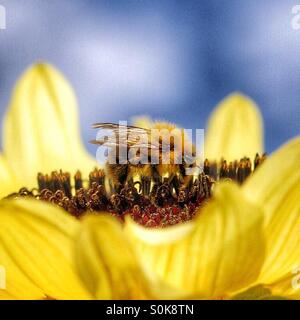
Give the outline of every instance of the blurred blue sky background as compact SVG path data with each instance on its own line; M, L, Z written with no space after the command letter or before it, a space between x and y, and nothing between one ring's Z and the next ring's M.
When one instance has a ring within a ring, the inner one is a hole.
M226 0L159 0L25 0L0 0L0 4L5 6L7 11L7 30L0 30L0 116L2 117L8 104L11 91L16 80L26 67L37 60L47 60L60 69L68 77L76 91L80 107L80 117L83 139L91 152L95 153L95 148L87 143L96 134L89 126L94 122L128 120L134 115L147 114L155 118L171 120L186 128L203 128L209 114L219 101L233 91L241 91L252 97L261 108L265 122L267 152L272 151L286 140L299 134L300 116L300 30L293 30L291 26L293 1L285 0Z

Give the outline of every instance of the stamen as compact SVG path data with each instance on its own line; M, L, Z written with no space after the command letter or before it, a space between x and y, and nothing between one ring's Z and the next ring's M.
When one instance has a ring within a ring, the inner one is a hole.
M250 159L250 158L245 157L237 161L231 162L228 164L226 160L222 160L218 166L216 161L211 162L207 159L205 159L204 164L204 168L203 170L206 175L210 177L215 181L225 179L230 179L242 184L251 173L266 159L267 154L260 156L257 153L254 160L254 168Z
M83 180L81 172L77 171L72 180L69 172L55 171L49 174L38 173L37 178L38 189L29 190L25 188L20 189L18 193L14 193L8 196L9 198L26 197L34 197L40 200L52 203L62 208L79 219L87 212L108 212L123 221L125 216L129 215L137 222L147 227L163 227L190 220L194 217L197 211L211 196L211 190L214 183L219 180L230 179L242 184L247 178L266 158L265 154L261 157L257 154L254 160L254 169L249 158L244 158L239 161L229 162L222 160L219 164L205 159L203 171L187 184L178 177L173 175L161 177L160 183L156 182L150 177L141 177L140 181L133 182L133 179L120 186L119 192L106 192L106 178L104 170L95 168L89 175L89 180Z

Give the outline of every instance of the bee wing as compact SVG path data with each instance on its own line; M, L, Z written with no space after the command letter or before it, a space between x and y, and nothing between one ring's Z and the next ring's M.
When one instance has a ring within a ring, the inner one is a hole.
M128 145L126 144L115 141L116 142L112 141L100 140L93 139L95 140L90 140L89 143L97 145L105 145L106 147L110 147L110 148L119 146L122 147L124 146L125 147Z
M110 130L111 134L112 134L116 137L115 142L107 141L105 139L95 140L90 141L90 143L101 145L106 144L104 145L110 147L123 146L129 148L149 148L149 149L153 148L157 149L159 147L150 143L148 138L146 142L141 139L146 133L149 138L151 133L150 129L143 128L135 126L131 126L121 125L113 123L95 123L92 127L96 129L105 130ZM126 130L126 134L121 134L122 130Z
M148 134L152 133L151 132L151 130L149 129L138 127L137 126L121 125L113 123L96 123L92 125L92 128L97 129L106 129L114 131L116 133L118 133L120 129L126 129L126 130L131 132L135 132L138 134L142 134L146 132Z

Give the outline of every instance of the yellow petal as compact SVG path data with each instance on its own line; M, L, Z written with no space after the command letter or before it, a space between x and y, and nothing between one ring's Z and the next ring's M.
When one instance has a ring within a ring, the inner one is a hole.
M296 138L282 147L266 160L249 179L243 187L244 194L252 201L261 206L265 212L265 217L264 230L266 241L266 258L259 281L263 283L269 284L279 279L286 274L290 273L295 266L300 265L300 195L300 138Z
M238 187L232 183L227 182L219 185L216 189L214 198L201 210L199 216L193 221L186 224L171 227L166 229L154 230L144 228L129 220L126 224L126 231L147 274L178 290L182 290L187 294L194 294L200 297L221 297L248 285L257 278L264 256L264 247L261 234L262 214L256 207L245 201Z
M262 154L263 150L263 128L261 115L259 110L253 101L249 98L239 93L235 93L227 97L219 104L210 117L205 139L205 157L212 160L219 160L223 158L229 161L238 160L245 156L254 157L257 152Z
M286 273L291 273L294 268L298 265L300 266L300 201L300 183L295 189L290 191L290 192L282 202L276 209L268 225L265 226L265 233L267 250L266 255L266 259L262 269L262 272L259 278L260 282L268 284L273 282L282 277Z
M267 225L277 211L276 210L288 195L290 191L294 189L299 185L300 179L300 137L297 137L287 143L278 150L268 157L267 161L264 162L246 182L243 186L243 191L249 200L264 207L266 212L265 221Z
M38 171L46 172L50 172L55 169L61 169L74 171L78 168L88 172L95 164L91 159L84 149L80 141L76 100L71 87L60 72L48 64L41 63L33 66L27 70L17 83L4 121L4 131L3 138L4 154L15 172L19 176L26 182L27 186L34 186L36 182L36 175Z
M85 299L90 297L80 280L76 274L72 255L74 248L74 238L80 227L80 223L68 215L63 211L51 205L33 200L19 200L9 200L0 202L0 265L6 270L6 290L0 290L0 297L5 299L10 296L20 299L43 299L47 298L62 299Z
M0 153L0 182L1 180L0 187L0 199L4 197L13 192L18 191L19 184L18 180L13 173L10 167L4 157Z
M85 284L97 299L137 299L145 297L145 283L141 272L120 224L116 219L106 213L95 216L91 215L84 218L82 229L77 241L76 252L76 260L79 273Z

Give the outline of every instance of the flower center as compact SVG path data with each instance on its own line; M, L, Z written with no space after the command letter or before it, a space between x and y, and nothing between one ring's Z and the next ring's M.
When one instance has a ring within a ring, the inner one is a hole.
M79 219L88 212L107 212L123 221L126 215L130 215L136 222L147 227L163 227L191 220L202 205L210 198L213 185L216 181L224 179L234 180L241 184L265 158L265 155L261 157L256 155L253 168L250 159L246 158L227 164L227 160L222 160L219 164L205 160L203 171L198 176L194 176L188 183L176 179L176 185L169 180L172 178L160 177L160 183L154 183L150 178L142 177L139 182L128 181L119 187L117 191L108 192L110 179L105 174L104 169L94 169L87 180L82 179L82 174L78 170L72 180L69 172L53 171L50 175L41 173L37 174L38 189L29 190L25 188L20 189L19 192L9 195L8 198L31 197L57 205Z

